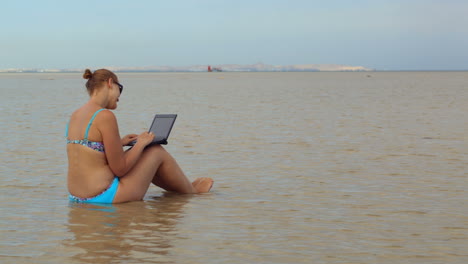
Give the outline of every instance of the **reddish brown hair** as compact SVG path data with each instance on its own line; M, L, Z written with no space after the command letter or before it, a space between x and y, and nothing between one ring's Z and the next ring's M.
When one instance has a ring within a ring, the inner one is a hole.
M101 69L97 70L93 73L88 69L86 69L83 75L83 78L88 80L86 83L86 87L89 94L89 95L93 95L94 91L100 87L111 78L112 78L113 81L118 82L118 79L116 75L112 72L106 69Z

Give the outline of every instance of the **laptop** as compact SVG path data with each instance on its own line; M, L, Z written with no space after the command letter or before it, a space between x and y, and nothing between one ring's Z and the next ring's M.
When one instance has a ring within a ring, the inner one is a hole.
M167 141L168 139L174 123L177 117L177 114L156 114L150 127L148 132L152 132L155 136L153 140L149 145L154 144L161 144L165 145L169 143ZM137 143L134 141L129 144L129 146L133 146Z

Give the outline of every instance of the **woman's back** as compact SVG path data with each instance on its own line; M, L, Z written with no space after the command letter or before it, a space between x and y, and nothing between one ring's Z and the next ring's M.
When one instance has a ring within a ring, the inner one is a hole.
M99 123L99 113L102 109L95 110L88 106L84 106L74 112L70 119L67 131L67 146L68 162L69 166L68 171L68 189L71 194L80 197L91 197L97 195L111 183L114 176L108 165L103 146L103 138L97 127Z

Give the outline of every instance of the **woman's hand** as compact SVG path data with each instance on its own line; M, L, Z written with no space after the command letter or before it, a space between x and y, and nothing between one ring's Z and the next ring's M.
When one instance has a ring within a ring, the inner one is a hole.
M137 140L138 135L136 134L129 134L125 136L121 139L122 146L126 146L130 143L136 140Z
M143 146L147 146L149 144L153 141L155 135L151 132L142 132L137 138L137 144L143 144Z

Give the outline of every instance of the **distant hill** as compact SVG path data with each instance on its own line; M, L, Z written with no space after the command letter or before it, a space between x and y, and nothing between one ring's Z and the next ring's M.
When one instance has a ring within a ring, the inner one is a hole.
M242 65L236 64L210 65L226 72L304 72L327 71L373 71L373 69L366 68L362 66L338 65L336 64L311 64L289 65L271 65L260 63L255 64ZM208 72L208 65L193 65L191 66L157 66L135 67L117 67L113 66L103 67L117 72ZM0 73L18 73L25 72L48 73L71 72L80 72L85 69L50 69L16 68L12 68L10 69L0 69Z

